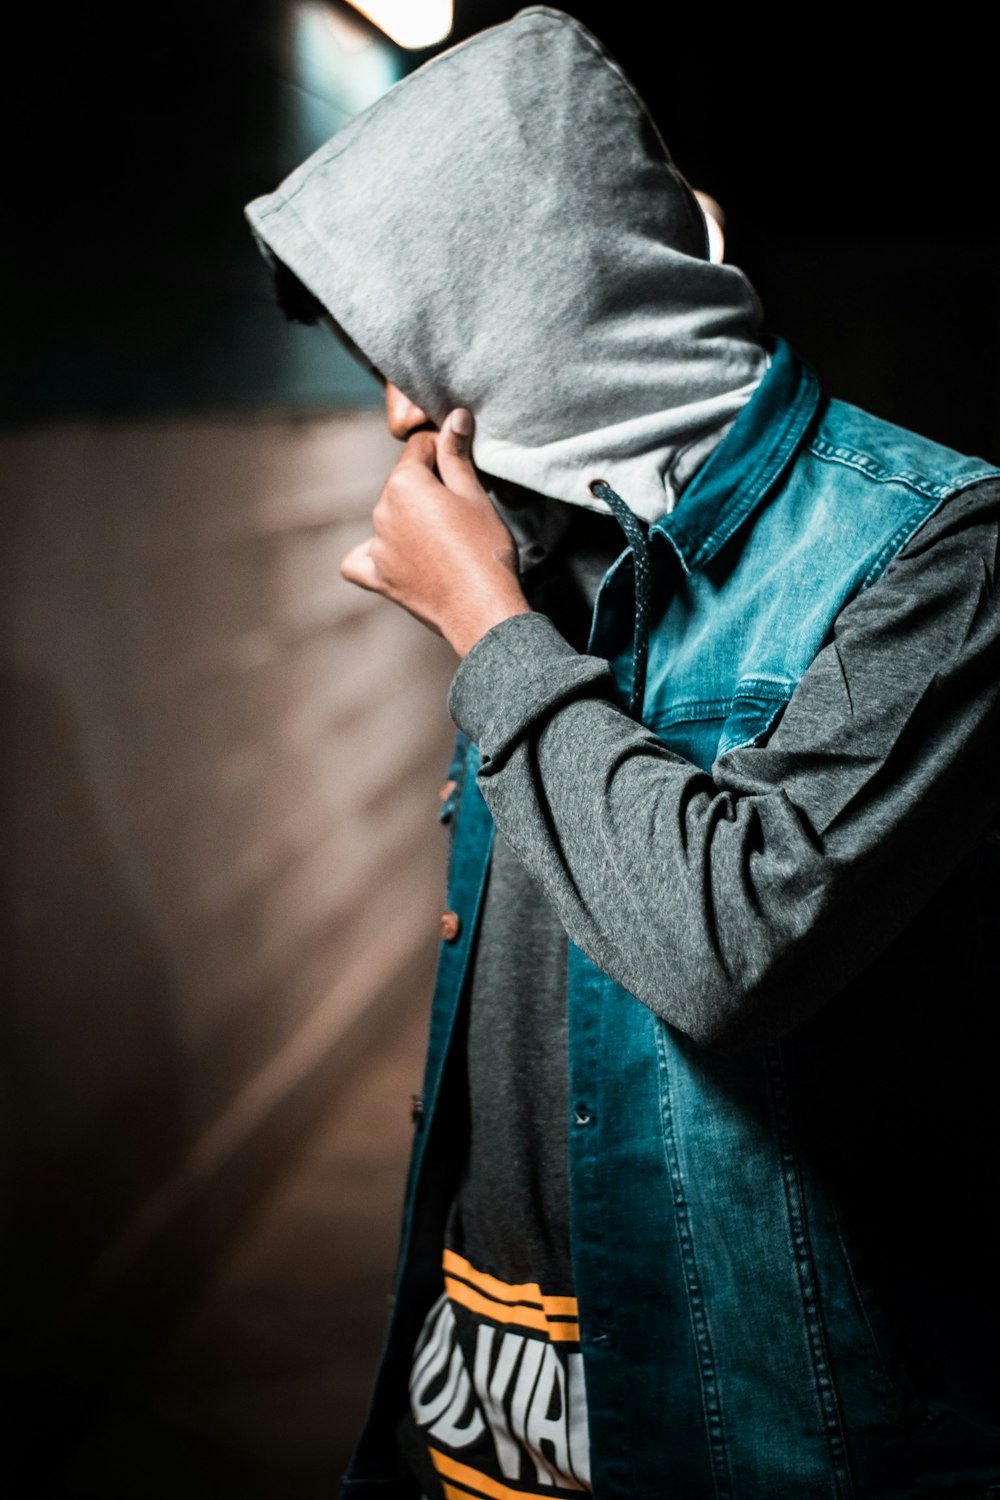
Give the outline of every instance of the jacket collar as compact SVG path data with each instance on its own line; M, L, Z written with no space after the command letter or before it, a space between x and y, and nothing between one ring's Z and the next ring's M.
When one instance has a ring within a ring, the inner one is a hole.
M675 509L650 528L650 536L660 534L672 545L686 574L705 567L778 481L798 449L820 402L821 390L815 374L802 363L783 340L775 339L769 370L727 434L684 491Z

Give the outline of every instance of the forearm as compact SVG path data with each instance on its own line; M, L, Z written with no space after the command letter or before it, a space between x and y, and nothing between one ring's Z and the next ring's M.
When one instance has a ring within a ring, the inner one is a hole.
M780 795L761 806L734 798L617 708L607 663L574 653L544 616L534 615L499 627L477 645L456 677L451 699L454 717L481 747L481 788L501 833L553 902L569 936L592 960L665 1019L704 1043L724 1041L746 1026L755 988L767 981L782 953L811 926L815 915L807 895L813 851L792 810ZM749 852L766 841L770 878L747 881Z
M502 834L554 903L569 936L603 969L662 1017L704 1044L724 1046L782 1033L824 1003L914 915L979 836L995 810L997 631L995 610L975 611L976 552L968 546L938 553L931 568L918 556L887 590L882 584L844 613L838 636L813 663L768 746L730 751L706 774L666 747L618 708L606 663L574 652L543 615L526 616L500 624L477 644L456 675L450 704L455 718L481 747L481 787Z

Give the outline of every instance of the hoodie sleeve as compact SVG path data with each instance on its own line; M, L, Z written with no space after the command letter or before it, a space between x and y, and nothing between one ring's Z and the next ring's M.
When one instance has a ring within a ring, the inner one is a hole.
M844 607L767 743L722 754L709 775L675 753L619 708L607 663L577 653L542 613L513 617L484 635L457 669L448 702L454 719L481 747L480 785L499 831L550 897L569 936L598 966L664 1019L707 1047L730 1048L783 1035L828 1001L910 921L988 830L1000 807L996 757L1000 727L1000 620L995 582L1000 543L1000 484L990 480L954 498L925 525L878 582Z

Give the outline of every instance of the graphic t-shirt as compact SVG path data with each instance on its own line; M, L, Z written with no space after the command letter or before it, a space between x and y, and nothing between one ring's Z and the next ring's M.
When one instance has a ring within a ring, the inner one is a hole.
M544 1293L537 1283L510 1284L482 1272L453 1251L444 1252L445 1290L428 1318L415 1355L410 1384L411 1414L422 1434L447 1499L574 1494L590 1490L586 1403L575 1298Z
M465 1169L446 1230L441 1295L425 1322L411 1368L410 1412L447 1500L572 1495L590 1490L585 1386L570 1255L567 1162L566 934L551 902L498 834L494 843L470 974L466 1049L469 1137ZM623 547L622 533L613 518L576 512L550 560L534 567L524 580L533 606L548 614L571 642L583 650L598 582Z

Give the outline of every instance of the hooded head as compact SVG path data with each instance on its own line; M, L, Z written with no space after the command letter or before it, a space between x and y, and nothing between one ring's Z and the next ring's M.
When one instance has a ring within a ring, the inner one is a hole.
M629 82L588 30L560 11L536 6L438 56L399 83L297 168L276 191L249 204L245 212L262 249L290 267L372 365L438 424L457 405L476 414L475 461L484 473L552 499L601 510L588 485L601 476L648 522L665 513L752 394L766 367L756 297L740 270L709 261L704 216Z

